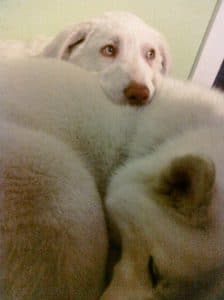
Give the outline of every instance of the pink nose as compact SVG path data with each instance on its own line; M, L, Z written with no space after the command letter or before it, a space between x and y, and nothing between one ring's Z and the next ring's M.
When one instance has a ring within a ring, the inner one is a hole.
M136 82L135 81L131 81L129 85L124 89L124 94L127 99L129 104L132 105L140 106L146 104L148 99L149 99L150 93L150 92L147 86Z

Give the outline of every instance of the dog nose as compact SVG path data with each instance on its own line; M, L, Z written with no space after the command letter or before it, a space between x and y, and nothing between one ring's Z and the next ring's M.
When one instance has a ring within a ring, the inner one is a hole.
M150 93L150 92L147 86L134 81L132 81L124 90L124 94L127 99L129 104L132 105L140 106L146 104L147 100L149 99Z

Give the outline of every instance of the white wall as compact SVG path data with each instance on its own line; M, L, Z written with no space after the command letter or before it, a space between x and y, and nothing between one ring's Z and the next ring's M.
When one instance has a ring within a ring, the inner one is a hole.
M224 57L224 0L221 0L219 6L214 19L209 30L206 35L206 38L203 44L202 50L200 54L198 62L195 64L193 72L191 77L194 81L207 86L211 87L215 80L216 76L223 61Z
M190 71L197 52L211 15L217 0L123 0L113 1L97 0L93 1L89 0L0 0L0 39L28 39L42 34L50 36L56 33L68 24L80 21L98 15L107 10L128 10L133 12L140 16L148 23L154 26L163 32L166 36L169 42L173 58L173 74L182 78L186 78Z

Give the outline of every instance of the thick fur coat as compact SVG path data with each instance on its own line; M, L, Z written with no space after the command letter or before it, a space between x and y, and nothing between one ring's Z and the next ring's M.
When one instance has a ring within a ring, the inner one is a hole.
M0 70L0 123L0 184L1 188L0 201L0 243L1 247L0 266L1 299L28 300L97 299L102 291L107 250L107 235L100 195L104 194L103 188L112 169L122 160L132 127L135 112L112 104L106 97L92 75L69 64L60 61L33 59L34 60L8 62L1 64ZM127 126L126 118L131 119Z
M102 299L108 299L211 299L222 290L224 262L223 182L224 122L223 94L196 87L192 84L166 79L150 105L138 110L125 106L113 105L101 90L98 80L92 75L67 63L54 60L34 59L2 63L0 70L0 217L0 278L1 300L87 300L98 299L103 292L108 243L104 213L105 204L109 226L109 233L115 244L121 247L122 258L115 266L111 282ZM127 159L127 164L114 177L107 193L107 200L103 204L108 180Z
M102 299L149 299L156 300L165 299L169 300L194 299L217 299L224 289L224 211L223 207L224 199L224 166L223 162L224 144L224 95L216 91L212 91L197 86L189 82L183 82L171 79L164 79L162 86L150 105L146 107L138 121L136 134L130 147L129 160L117 173L113 178L109 188L106 206L110 222L111 234L115 250L120 251L120 259L114 267L113 278L111 283Z

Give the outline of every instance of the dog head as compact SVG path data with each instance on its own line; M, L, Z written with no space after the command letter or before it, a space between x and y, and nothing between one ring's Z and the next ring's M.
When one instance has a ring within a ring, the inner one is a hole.
M121 251L120 256L113 269L112 279L102 298L104 300L129 300L133 299L146 300L217 299L216 295L224 287L224 227L223 216L224 212L223 205L223 168L214 160L198 154L182 154L174 155L175 147L170 151L162 151L158 154L136 160L128 163L114 176L109 189L106 205L109 221L109 226L112 233L112 246L116 251ZM222 154L217 150L220 159ZM184 147L180 152L184 152Z
M165 75L169 71L170 65L169 51L165 40L161 34L134 15L130 13L120 12L109 12L98 18L85 22L71 26L59 34L44 50L42 54L45 56L54 57L68 61L88 70L99 73L103 89L112 101L123 104L140 105L149 103L159 83L160 75Z

